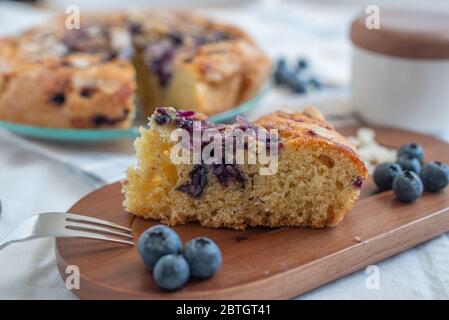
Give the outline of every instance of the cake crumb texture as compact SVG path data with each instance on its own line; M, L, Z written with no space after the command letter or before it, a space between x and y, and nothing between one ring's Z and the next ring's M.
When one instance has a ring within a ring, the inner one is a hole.
M123 185L123 191L125 196L124 205L127 211L149 219L155 219L169 225L183 224L192 221L198 221L205 227L243 229L248 226L262 226L273 227L290 226L318 228L337 225L352 207L360 193L360 185L367 175L365 166L354 147L329 124L324 119L317 109L310 108L301 113L276 112L261 118L254 123L258 126L269 129L277 129L282 143L279 153L278 171L273 175L259 175L260 164L248 165L237 165L244 179L244 184L233 181L223 184L211 172L207 174L207 183L201 195L195 199L178 189L189 182L194 165L175 165L170 162L170 150L173 144L169 139L169 133L175 128L172 124L158 125L151 119L149 129L141 129L141 137L136 140L135 145L137 152L137 166L128 169Z

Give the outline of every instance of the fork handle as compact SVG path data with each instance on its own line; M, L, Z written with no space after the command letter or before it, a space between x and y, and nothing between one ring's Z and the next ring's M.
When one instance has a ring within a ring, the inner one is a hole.
M6 241L0 244L0 251L7 247L8 246L14 242L12 241Z
M7 236L0 240L0 251L4 249L10 245L11 244L15 242L18 242L10 235Z

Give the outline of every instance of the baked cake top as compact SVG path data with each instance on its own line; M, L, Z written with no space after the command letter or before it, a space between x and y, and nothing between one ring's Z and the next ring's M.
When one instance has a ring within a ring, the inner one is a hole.
M60 17L45 25L34 28L15 38L1 39L0 60L0 72L28 63L60 65L64 67L85 68L98 64L103 64L122 59L131 61L135 49L143 53L147 67L154 71L163 87L169 84L174 63L187 64L195 68L204 81L219 81L238 72L252 59L253 64L259 60L267 64L266 58L243 32L234 27L213 22L207 19L183 12L167 11L145 11L120 13L104 15L100 14L85 15L81 16L81 29L68 30L65 26L65 17Z

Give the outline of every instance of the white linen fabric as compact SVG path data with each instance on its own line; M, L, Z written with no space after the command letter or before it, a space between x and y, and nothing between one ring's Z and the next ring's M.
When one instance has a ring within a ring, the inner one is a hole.
M65 211L80 198L101 185L120 180L126 167L134 163L132 144L130 140L92 144L45 142L19 137L5 131L0 131L0 200L3 208L0 217L0 238L2 238L24 219L36 213L51 211ZM354 123L348 98L350 46L347 40L347 30L350 19L356 11L351 7L327 9L314 6L283 4L274 7L269 5L251 4L235 8L208 9L205 13L240 25L251 33L266 51L273 57L286 54L291 59L304 54L309 57L316 72L327 81L338 85L338 89L302 97L289 94L282 90L274 89L263 100L259 106L247 115L251 120L272 110L284 107L301 110L305 104L316 104L330 117L346 123ZM449 238L447 234L379 263L374 269L379 281L371 282L373 275L362 270L298 297L302 299L449 299ZM56 266L53 238L11 245L0 253L0 299L72 299L76 298L65 286L58 273ZM10 33L41 20L49 14L20 5L1 2L0 7L0 33Z

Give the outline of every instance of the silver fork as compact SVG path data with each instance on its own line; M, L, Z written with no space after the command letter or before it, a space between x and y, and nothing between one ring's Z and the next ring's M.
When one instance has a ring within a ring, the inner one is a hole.
M47 237L73 237L93 239L114 242L123 244L134 245L132 241L133 237L130 229L114 223L99 219L76 214L67 213L49 212L32 216L24 221L10 234L0 242L0 251L12 243Z

